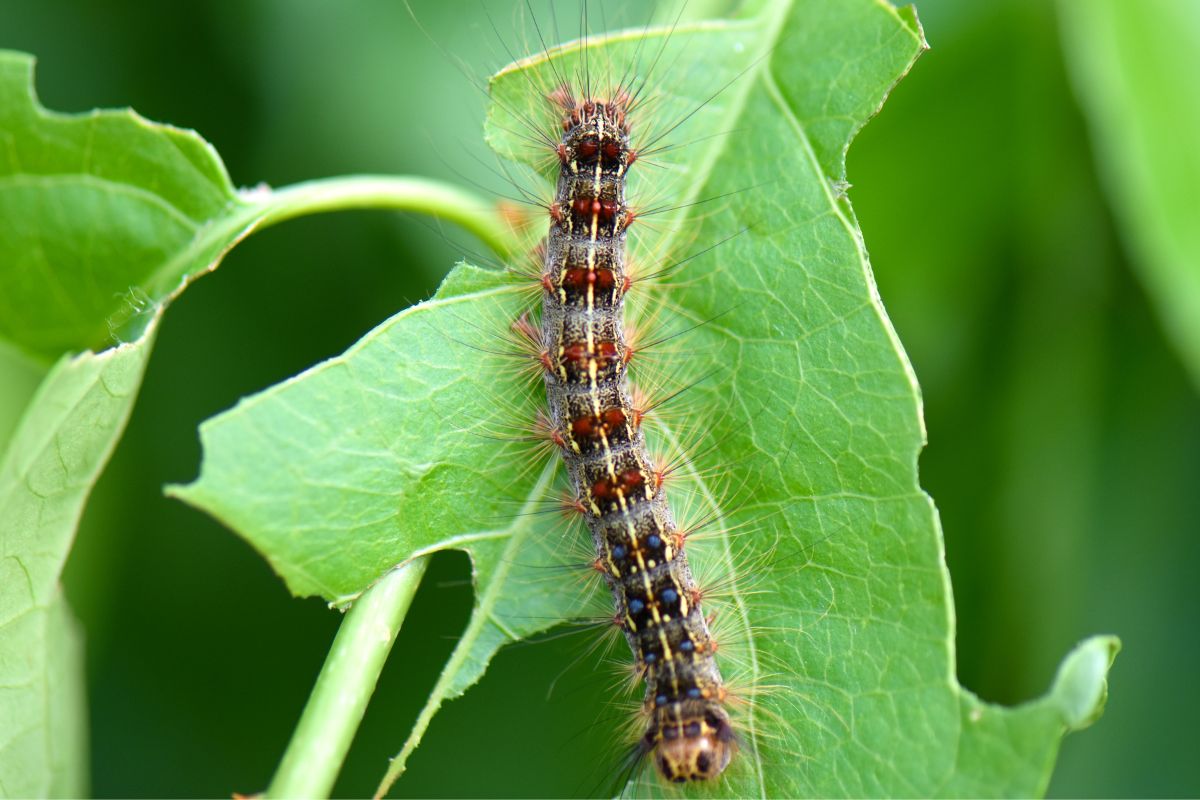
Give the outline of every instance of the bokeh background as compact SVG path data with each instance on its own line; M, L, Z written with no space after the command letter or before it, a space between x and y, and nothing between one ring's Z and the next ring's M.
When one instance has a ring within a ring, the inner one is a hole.
M930 443L921 460L922 482L940 506L957 607L961 682L988 700L1017 703L1044 691L1062 654L1087 633L1117 632L1125 643L1110 680L1110 703L1099 725L1066 739L1050 791L1055 796L1200 795L1195 726L1199 713L1200 399L1146 292L1111 204L1065 61L1055 5L1041 0L924 0L917 5L932 47L851 149L848 176L882 295L923 386ZM190 481L200 462L196 425L252 393L339 352L397 310L428 295L471 240L422 222L380 212L310 217L255 235L168 312L132 421L88 508L64 582L87 632L93 792L102 796L225 796L266 786L340 620L319 601L293 599L253 550L213 521L161 495L163 483ZM238 185L287 182L351 172L412 173L494 186L493 163L481 140L483 97L455 63L477 78L505 61L484 8L508 42L515 41L512 3L412 2L430 37L424 37L398 0L225 0L146 3L135 0L2 0L0 45L36 53L41 100L56 111L130 105L150 118L196 129L218 148ZM570 664L587 643L568 638L503 651L479 686L442 710L395 792L403 796L573 794L594 788L578 766L608 759L607 724L592 726L605 686ZM470 609L467 559L440 556L418 595L336 792L368 795L405 735ZM545 688L567 670L551 698Z

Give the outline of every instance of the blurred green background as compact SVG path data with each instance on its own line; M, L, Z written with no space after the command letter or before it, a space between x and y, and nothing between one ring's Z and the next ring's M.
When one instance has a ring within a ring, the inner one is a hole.
M960 680L986 699L1014 704L1044 691L1066 649L1090 632L1117 632L1126 646L1111 677L1109 707L1098 726L1065 740L1052 796L1200 795L1196 748L1200 541L1200 399L1142 287L1101 185L1088 131L1068 78L1054 5L1040 0L928 0L917 4L932 46L849 153L851 190L883 297L923 386L930 443L921 460L922 482L940 506L957 607ZM161 495L163 483L190 481L201 457L195 428L202 420L344 348L392 313L428 295L470 241L430 224L377 212L310 217L254 236L170 308L130 426L88 507L64 582L87 632L93 791L100 796L225 796L266 786L340 619L316 600L292 600L261 558L219 524ZM275 184L350 172L412 173L495 186L492 162L481 140L483 95L417 28L397 0L332 3L310 0L144 3L133 0L3 0L0 45L36 53L41 101L56 111L130 105L148 117L196 129L217 147L238 185ZM479 687L443 709L396 791L404 796L574 794L593 790L609 759L605 682L570 664L587 644L585 635L514 648L501 654ZM470 610L466 557L439 557L418 596L336 791L368 795L405 734ZM413 2L431 37L479 77L507 61L480 3ZM488 2L501 35L514 42L513 3ZM564 668L567 673L549 700L545 688ZM614 11L613 23L639 18Z

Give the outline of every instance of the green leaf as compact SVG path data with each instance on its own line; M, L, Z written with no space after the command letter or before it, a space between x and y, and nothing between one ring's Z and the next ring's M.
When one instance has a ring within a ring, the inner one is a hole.
M931 795L1029 795L1044 791L1062 733L1098 715L1115 640L1092 639L1068 659L1047 696L1014 710L983 704L954 678L953 613L936 512L918 485L916 463L924 438L918 387L875 291L860 232L841 190L846 146L925 46L914 13L872 1L763 2L731 21L681 24L673 33L623 34L590 42L591 74L620 74L630 62L669 64L669 74L654 76L654 114L660 130L692 113L673 138L687 143L632 171L631 197L652 195L668 206L716 197L641 232L632 257L651 266L692 254L683 284L631 296L631 315L655 316L668 333L688 328L684 358L663 357L669 378L719 372L689 392L703 443L697 468L670 495L686 515L718 514L725 532L688 549L700 576L736 576L720 616L732 642L722 649L722 669L747 681L770 684L747 721L747 748L717 792L731 796ZM508 360L488 354L529 299L505 276L462 265L431 300L394 316L345 353L204 423L204 464L198 481L173 492L222 520L258 548L293 591L347 604L393 565L420 554L455 547L471 554L476 588L475 612L393 769L398 774L441 704L478 681L498 647L570 619L586 605L578 581L538 567L563 561L575 533L544 513L554 499L556 464L532 457L527 445L494 438L528 420L540 395ZM522 138L528 118L544 119L544 104L529 87L551 87L581 66L578 48L569 44L496 76L487 136L499 153L532 165L545 158ZM706 468L747 487L739 502L727 501ZM651 437L662 445L696 439L660 421Z
M82 686L75 632L57 583L87 497L116 443L132 409L163 307L195 277L215 268L224 253L251 230L302 214L349 207L412 208L460 221L499 251L505 249L507 233L497 216L466 192L421 179L364 176L312 182L277 191L235 192L215 151L195 133L149 122L128 110L62 116L39 107L32 88L32 57L0 51L0 339L0 444L6 445L0 463L0 695L0 796L79 795L85 788ZM131 340L112 348L114 337Z
M85 501L128 419L151 347L158 303L189 274L205 269L231 241L212 238L195 252L196 231L237 202L218 159L197 135L149 123L128 111L68 116L52 114L39 107L32 92L32 58L16 53L0 53L0 258L0 334L5 374L16 379L5 388L5 449L0 464L0 688L0 793L6 796L80 795L86 790L85 719L79 637L57 584ZM65 354L67 350L103 346L123 323L136 320L137 340L99 353Z
M1196 146L1200 133L1200 4L1173 2L1120 3L1115 0L1063 0L1059 4L1063 40L1074 82L1091 128L1099 168L1125 238L1166 329L1196 381L1200 385L1200 208L1200 153Z
M140 341L101 353L62 358L38 389L0 466L0 542L4 558L0 563L0 712L7 723L0 732L0 788L6 796L80 795L85 783L83 748L82 660L71 652L79 647L70 615L57 582L87 496L127 420L152 341L149 334Z
M24 410L47 371L46 367L15 348L0 342L0 452L4 451Z
M46 605L32 609L11 625L24 649L15 653L8 653L0 666L6 677L0 708L12 724L6 724L0 744L0 751L3 755L0 791L7 797L79 797L86 793L87 742L83 722L86 718L86 701L84 696L82 638L65 600L59 594ZM31 702L45 703L45 708L32 708Z
M0 234L4 268L0 272L0 337L44 359L53 359L66 350L107 346L115 329L144 301L166 298L197 265L208 266L229 243L229 234L205 235L203 230L241 205L215 152L197 134L148 122L130 110L68 115L50 113L37 104L32 91L32 58L8 52L0 62L0 141L5 146L0 161L0 217L7 221Z

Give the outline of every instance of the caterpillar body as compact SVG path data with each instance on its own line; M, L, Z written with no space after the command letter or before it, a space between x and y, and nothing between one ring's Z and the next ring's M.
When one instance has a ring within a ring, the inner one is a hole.
M595 548L595 568L604 575L613 596L616 624L623 630L645 683L646 727L637 746L639 755L650 755L661 777L675 783L715 779L727 767L735 750L735 736L725 704L726 690L716 659L716 646L701 606L701 595L689 565L683 541L663 490L663 471L653 465L641 426L643 413L634 404L625 371L634 351L625 335L624 297L631 284L625 257L626 233L636 216L625 201L625 177L638 158L631 144L628 115L633 99L621 86L606 97L580 96L564 85L551 94L562 111L562 137L556 149L559 169L549 232L543 251L541 341L552 440L558 445Z

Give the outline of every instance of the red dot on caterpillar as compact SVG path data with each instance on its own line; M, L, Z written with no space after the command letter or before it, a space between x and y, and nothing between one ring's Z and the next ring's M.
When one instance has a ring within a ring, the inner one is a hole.
M590 282L594 284L597 290L604 292L611 291L615 284L615 277L612 270L600 268L590 272L588 278Z
M636 469L631 469L623 472L619 477L619 485L622 490L627 493L644 485L645 481L645 477L641 471Z
M616 202L612 200L585 196L581 196L574 199L572 206L572 210L578 217L587 218L597 217L601 221L606 223L611 221L615 216L618 208Z
M607 428L612 429L624 424L626 421L626 414L621 408L611 408L604 411L602 415L602 419L604 424Z
M575 267L565 270L561 283L563 287L577 292L582 291L588 282L589 273L587 269L580 267Z
M608 479L603 479L594 483L591 489L591 493L594 498L598 500L610 500L615 494L615 485Z
M611 408L602 412L598 417L591 415L583 415L571 421L571 432L573 436L586 439L598 438L601 433L610 434L626 422L626 414L621 408Z
M616 285L617 280L613 270L605 267L598 267L590 269L583 267L572 267L563 271L557 285L567 293L569 301L576 302L583 298L588 287L593 287L595 292L608 296ZM555 292L556 273L545 272L540 275L540 284L547 293Z
M596 435L597 429L594 418L589 416L583 416L572 421L571 426L571 431L574 436L589 439Z
M618 347L616 343L611 341L599 341L594 343L591 353L586 342L573 342L561 348L560 358L564 366L570 366L577 370L581 370L594 360L597 370L605 371L618 355Z
M585 362L591 354L588 351L587 344L582 342L577 342L564 347L562 353L563 359L578 364Z
M595 137L586 137L577 145L577 154L580 160L587 162L595 159L600 150L600 145Z

